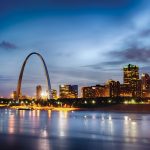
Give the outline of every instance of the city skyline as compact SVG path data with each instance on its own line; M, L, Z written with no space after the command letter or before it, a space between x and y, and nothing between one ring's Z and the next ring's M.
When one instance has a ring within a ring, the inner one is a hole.
M55 89L48 86L47 85L47 89L42 90L42 86L37 84L36 89L36 95L29 96L22 92L22 90L21 85L22 79L20 83L18 82L18 85L20 85L20 92L18 91L13 91L13 93L9 96L14 99L18 99L19 97L22 99L27 98L32 99L36 98L38 100L43 98L47 100L50 94L52 99L77 98L88 98L109 97L144 97L142 98L150 97L150 75L147 73L141 73L141 75L140 76L139 67L136 65L130 64L123 66L123 74L122 78L123 82L121 83L120 81L111 79L107 79L103 84L97 83L99 84L88 86L83 86L78 88L78 85L67 84L63 84L59 85L59 89ZM44 60L40 54L36 53L30 53L26 58L24 63L23 64L26 64L26 60L33 54L39 55L42 59L44 62ZM22 68L21 69L21 76L23 75ZM25 66L23 65L23 71ZM20 81L20 77L19 75L19 79L18 81ZM17 96L16 92L17 93L19 94ZM19 90L18 87L17 90ZM45 66L46 68L46 63ZM47 92L50 91L52 92Z
M70 84L69 82L61 84L58 84L57 87L53 88L52 86L51 90L53 90L51 91L56 90L57 93L59 90L59 93L57 95L59 99L60 94L60 87L63 86L79 86L78 91L78 97L82 97L83 96L82 93L82 88L87 87L93 87L99 85L97 86L101 85L99 86L107 85L108 82L113 81L118 82L119 80L119 84L123 84L125 83L124 78L124 71L123 73L124 68L126 68L130 66L134 66L138 68L138 77L141 81L143 75L146 74L144 75L149 75L149 73L147 72L141 72L139 67L137 66L139 65L134 64L136 65L131 64L127 64L123 67L121 67L123 68L119 70L122 71L122 78L121 80L117 79L112 79L114 78L108 79L107 79L101 83L99 82L88 85L88 83L83 86L81 82L81 85L79 85L74 82L76 84ZM22 92L23 96L27 97L34 96L32 97L36 96L36 91L34 86L33 92L34 90L34 94L31 94L31 95L27 93ZM39 86L43 86L42 87L44 90L41 91L47 92L46 82L45 85L43 83L42 85L40 81L39 84L40 85L36 85L36 87ZM10 98L8 97L12 97L13 92L17 92L14 90L16 90L15 88L12 92L11 90L11 93L8 93L8 96L6 96L7 97ZM33 53L34 53L36 52L32 52L31 54L28 55L31 55ZM1 95L0 95L1 97L6 97ZM23 91L22 89L21 87L21 91ZM43 70L42 70L43 72L45 71ZM28 84L27 82L26 84ZM19 79L19 76L18 77ZM17 85L16 86L17 88Z
M0 0L0 143L1 149L16 150L98 150L96 149L105 150L131 150L150 150L150 136L149 132L150 118L150 0Z
M16 0L12 3L7 0L0 3L1 12L0 17L1 24L0 25L0 62L1 66L0 73L0 96L9 96L12 91L16 88L19 72L24 58L31 52L36 51L40 53L44 58L47 64L53 88L58 90L58 85L63 84L77 84L81 87L90 85L101 84L110 79L118 80L122 83L122 75L121 68L126 64L136 64L141 68L140 72L150 73L149 59L150 53L150 44L149 46L150 30L149 25L150 21L149 17L150 11L150 2L145 0L115 0L113 3L108 0L81 1L68 1L58 0L54 2L38 0L35 4L34 0L29 0L21 2ZM33 96L36 85L42 84L44 85L45 80L41 64L34 58L30 61L25 70L23 89L24 93L28 93Z

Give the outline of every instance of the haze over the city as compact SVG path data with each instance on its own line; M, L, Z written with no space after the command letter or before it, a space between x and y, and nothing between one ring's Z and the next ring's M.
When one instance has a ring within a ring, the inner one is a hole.
M14 0L13 2L9 0L0 1L0 67L0 96L8 96L12 91L16 89L18 78L22 63L28 54L34 51L38 52L42 55L46 62L51 80L52 88L58 89L58 84L77 84L80 86L102 84L109 79L118 80L122 82L122 69L124 65L131 63L140 66L140 73L145 72L150 73L150 8L150 0L81 0L57 0L53 1L47 0L37 0L36 2L33 0ZM44 71L40 62L35 55L31 58L26 66L23 81L23 92L32 95L35 93L35 88L37 84L41 84L45 87L45 80Z

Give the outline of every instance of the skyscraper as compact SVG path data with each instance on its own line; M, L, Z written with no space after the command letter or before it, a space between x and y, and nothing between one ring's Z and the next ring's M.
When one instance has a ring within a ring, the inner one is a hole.
M51 89L52 98L55 99L59 98L57 96L57 90L53 89Z
M43 86L39 85L37 86L36 87L36 99L39 100L42 98L42 87Z
M78 98L78 85L60 85L59 88L59 94L60 96L58 97L63 98Z
M149 74L145 73L143 73L141 77L142 85L142 90L146 90L150 89L150 78Z
M138 97L141 96L141 80L139 78L139 67L135 65L130 64L128 65L123 68L124 74L124 79L123 77L124 82L124 86L123 86L124 88L128 87L128 90L132 93L130 94L134 97ZM125 92L127 89L124 89Z
M123 68L124 74L124 84L131 84L132 81L140 79L139 78L139 67L135 65L130 64L128 65Z
M150 97L150 78L149 74L145 73L143 73L141 77L142 87L142 97Z
M17 92L15 91L14 90L11 96L11 98L16 99L17 99Z

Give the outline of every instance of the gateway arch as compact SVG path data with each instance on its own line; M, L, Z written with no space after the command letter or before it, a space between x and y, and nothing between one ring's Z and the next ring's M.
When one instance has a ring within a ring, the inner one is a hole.
M30 57L30 56L35 55L37 55L40 59L43 65L44 69L47 82L47 87L48 95L48 99L51 99L52 98L51 91L51 86L50 79L47 67L45 62L43 58L40 54L36 52L33 52L29 54L24 61L21 69L18 81L17 88L17 97L16 97L18 101L19 99L19 98L21 91L21 87L23 75L25 67L25 66L27 62Z

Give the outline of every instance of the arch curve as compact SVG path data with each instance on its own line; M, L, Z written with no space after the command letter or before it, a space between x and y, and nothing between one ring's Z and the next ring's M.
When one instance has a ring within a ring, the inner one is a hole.
M21 70L19 76L17 87L17 99L18 101L21 91L21 87L23 74L24 72L25 66L27 62L30 57L30 56L35 55L37 55L40 59L41 60L45 71L45 75L47 80L47 87L48 95L48 99L51 99L52 98L51 91L51 86L50 79L47 67L45 62L41 54L40 54L36 52L33 52L29 54L25 59L22 65Z

